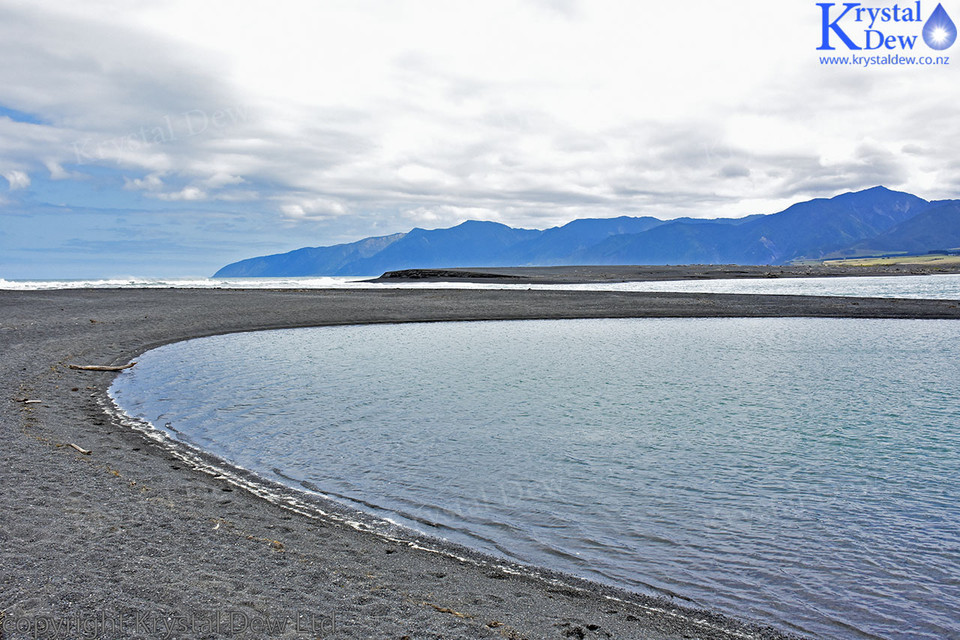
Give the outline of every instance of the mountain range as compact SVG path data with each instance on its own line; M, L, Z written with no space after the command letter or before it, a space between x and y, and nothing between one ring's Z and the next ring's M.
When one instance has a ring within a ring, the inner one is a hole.
M778 213L733 219L704 219L684 218L666 221L651 217L627 217L575 220L563 226L542 230L520 229L493 222L468 221L451 228L430 230L416 228L408 232L369 238L347 244L305 248L279 254L249 258L223 267L213 277L376 276L388 271L415 268L490 267L513 266L713 264L780 265L797 261L903 253L912 254L960 248L960 200L930 201L880 186L866 190L798 203Z

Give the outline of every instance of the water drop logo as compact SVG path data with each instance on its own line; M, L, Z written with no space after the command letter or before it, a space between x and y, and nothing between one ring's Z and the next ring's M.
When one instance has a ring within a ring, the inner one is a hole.
M923 40L930 48L938 51L946 49L953 45L957 37L957 31L956 26L942 6L942 4L938 4L931 16L924 26L923 31Z

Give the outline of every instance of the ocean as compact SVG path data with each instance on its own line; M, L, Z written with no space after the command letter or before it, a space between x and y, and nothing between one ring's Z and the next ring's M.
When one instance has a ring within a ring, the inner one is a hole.
M446 282L373 283L359 277L247 278L124 278L93 280L0 280L0 290L47 290L81 288L242 288L265 289L368 288L446 288L471 289L559 289L595 291L642 291L708 293L748 293L786 295L857 296L892 298L960 299L960 274L919 276L877 276L855 277L734 279L564 284L560 285Z

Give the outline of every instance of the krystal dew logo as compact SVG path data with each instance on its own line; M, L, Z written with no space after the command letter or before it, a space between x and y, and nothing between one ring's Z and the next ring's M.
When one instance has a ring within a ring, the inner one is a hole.
M916 0L915 4L880 7L866 5L860 2L828 3L816 3L821 10L822 29L820 46L816 49L823 51L833 51L839 48L854 51L899 52L903 53L916 52L915 47L923 51L923 45L934 51L943 51L953 46L957 38L957 27L941 4L925 17L921 0ZM891 57L900 64L949 64L949 58L943 55L931 62L932 56L910 56L900 55ZM854 62L839 62L845 58L821 58L822 64L862 64L857 58L869 59L864 56L853 56Z

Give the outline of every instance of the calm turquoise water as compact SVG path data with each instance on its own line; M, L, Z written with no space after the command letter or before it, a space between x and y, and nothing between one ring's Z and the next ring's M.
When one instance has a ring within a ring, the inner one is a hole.
M136 367L120 375L111 391L122 409L246 468L299 488L315 490L377 515L481 550L643 592L676 594L702 605L821 637L960 638L960 321L786 319L663 319L452 323L318 328L221 336L171 345L146 353Z

